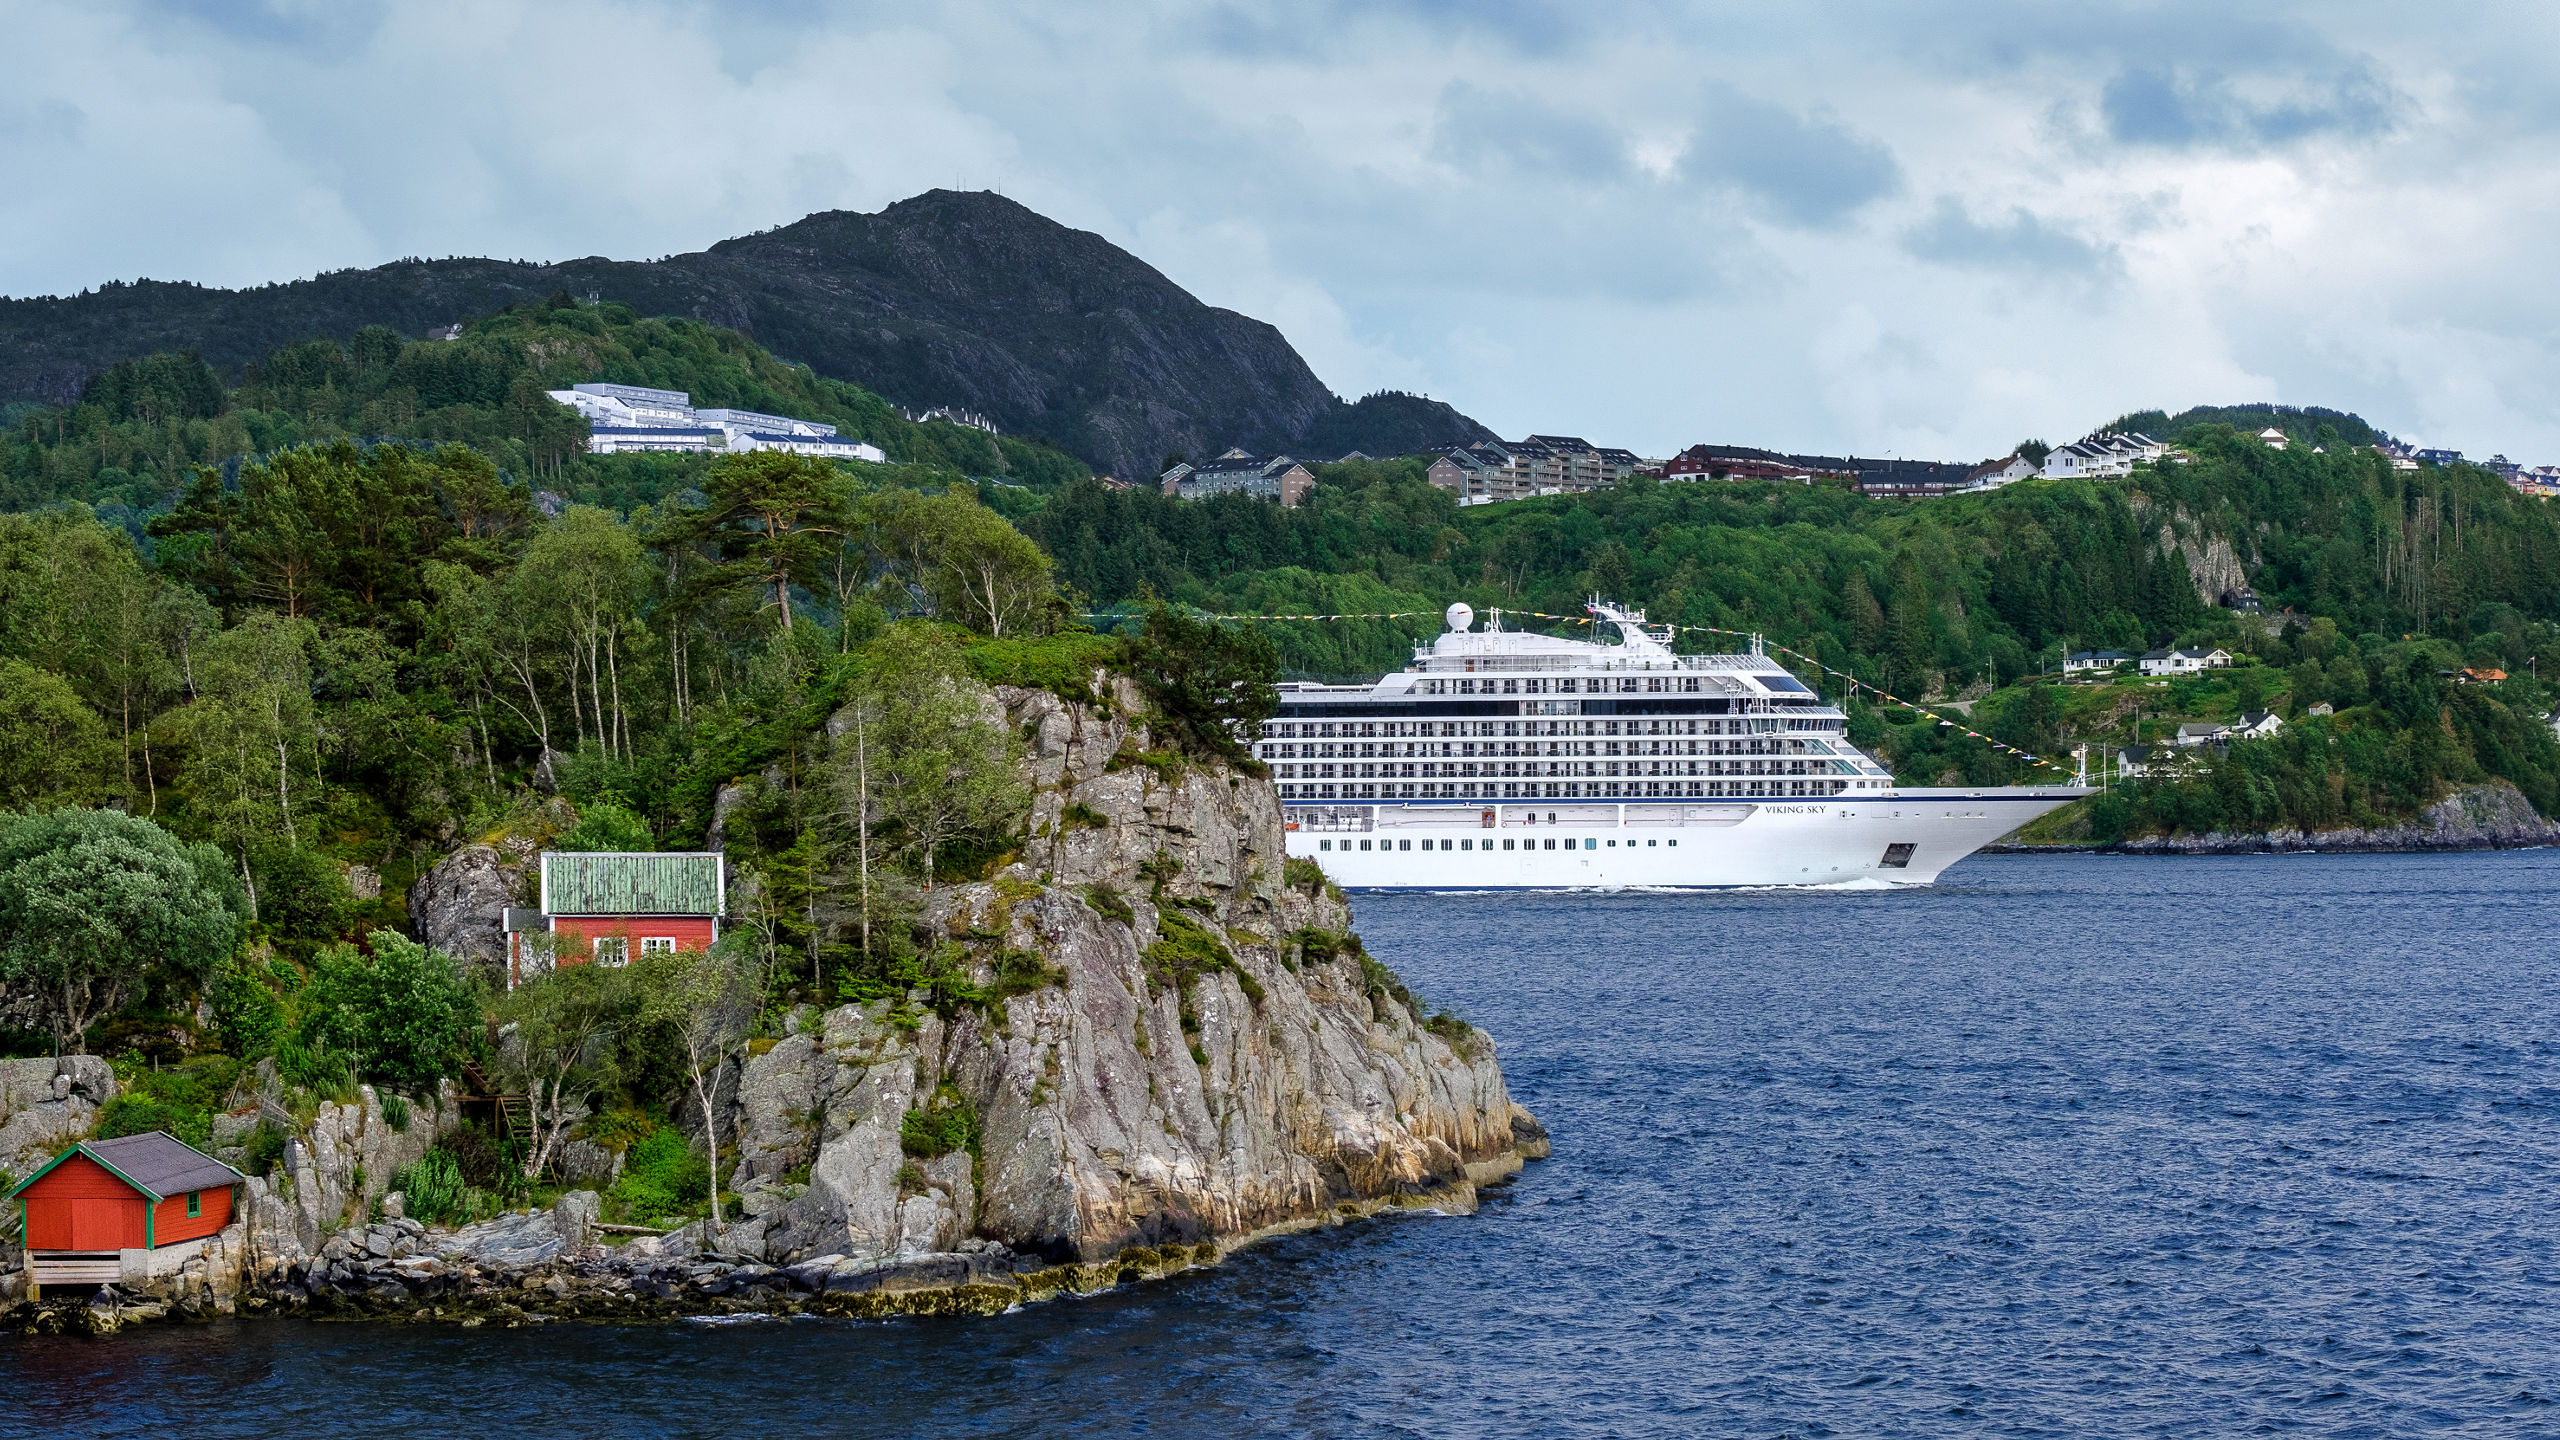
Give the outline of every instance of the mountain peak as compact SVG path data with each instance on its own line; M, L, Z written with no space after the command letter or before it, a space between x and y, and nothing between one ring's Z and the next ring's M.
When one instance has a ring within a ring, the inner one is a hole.
M1354 448L1380 453L1490 433L1445 406L1344 404L1270 324L1203 303L1135 255L993 192L931 190L869 213L835 210L654 263L591 258L541 265L483 259L399 263L238 291L176 286L119 286L76 297L0 300L0 398L68 403L88 377L119 361L158 351L193 350L229 371L292 341L323 334L343 340L370 323L422 336L428 328L563 291L623 302L643 314L686 315L748 333L771 351L915 408L953 406L986 415L1004 430L1045 439L1121 476L1152 476L1164 455L1307 448L1320 458Z

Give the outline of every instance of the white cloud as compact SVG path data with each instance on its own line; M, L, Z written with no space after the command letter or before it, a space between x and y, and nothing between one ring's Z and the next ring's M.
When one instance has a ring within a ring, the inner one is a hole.
M379 0L344 5L0 1L0 26L30 55L0 102L0 292L47 294L140 275L240 285L415 254L655 256L833 208L871 209L929 187L994 188L1129 247L1207 300L1278 323L1337 390L1426 390L1507 431L1576 431L1658 455L1696 439L1970 459L2032 433L2059 440L2131 408L2264 399L2339 405L2437 444L2560 460L2554 300L2543 279L2560 103L2535 98L2560 20L2536 11L2438 15L2370 2L2234 11L2193 0L2114 10L2033 3L1766 5L1133 0L1107 9L971 0L926 8L831 0L748 6L669 0Z

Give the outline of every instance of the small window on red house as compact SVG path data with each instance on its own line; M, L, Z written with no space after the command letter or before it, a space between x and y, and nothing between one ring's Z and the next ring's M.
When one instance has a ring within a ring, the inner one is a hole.
M676 948L676 940L671 937L644 937L641 942L643 956L672 954Z
M201 1191L188 1193L186 1212L189 1218L201 1217Z
M624 937L596 937L593 942L595 962L600 965L620 966L628 963L628 939Z

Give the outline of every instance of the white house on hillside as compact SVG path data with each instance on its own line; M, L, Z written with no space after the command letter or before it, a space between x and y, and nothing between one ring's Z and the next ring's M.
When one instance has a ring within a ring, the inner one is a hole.
M694 408L687 392L596 382L548 392L548 397L577 411L590 425L589 453L606 454L636 451L680 451L684 452L776 450L825 457L884 462L886 454L877 447L839 435L835 425L731 408Z
M2182 648L2153 650L2144 654L2140 662L2141 673L2146 676L2161 676L2193 673L2209 669L2227 667L2233 662L2229 652L2216 648Z

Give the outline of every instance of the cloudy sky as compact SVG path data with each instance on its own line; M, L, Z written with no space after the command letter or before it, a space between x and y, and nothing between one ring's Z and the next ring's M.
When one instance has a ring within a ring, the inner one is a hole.
M930 187L993 188L1132 250L1205 299L1273 321L1343 394L1391 386L1445 398L1503 432L1570 431L1658 456L1697 440L1936 458L1983 458L2028 435L2062 441L2131 409L2266 400L2349 408L2416 442L2560 462L2560 320L2550 258L2560 251L2560 7L2323 3L1599 4L1584 0L1310 0L1306 3L616 3L612 0L0 0L17 63L0 98L0 294L62 293L137 275L237 286L411 255L654 257L830 208L869 210Z

